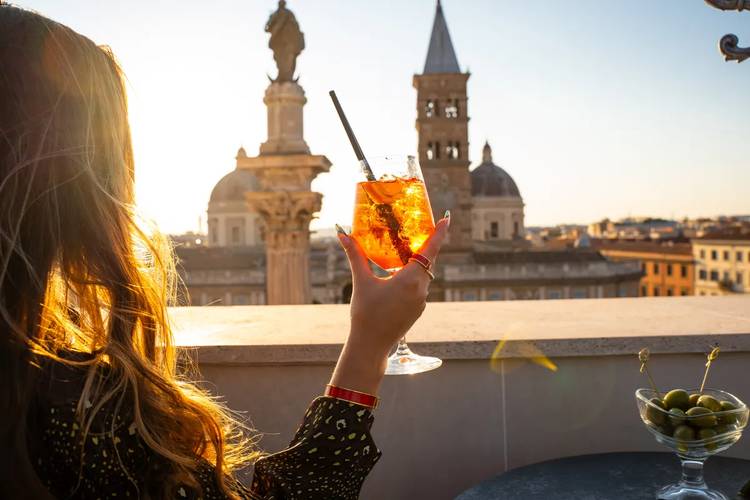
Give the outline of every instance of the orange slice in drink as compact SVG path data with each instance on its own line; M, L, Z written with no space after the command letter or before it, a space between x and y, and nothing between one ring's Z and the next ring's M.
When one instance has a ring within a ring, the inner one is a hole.
M372 181L361 183L362 187L374 202L380 204L389 204L399 199L404 187L404 181L400 179L392 179L394 180L380 181Z

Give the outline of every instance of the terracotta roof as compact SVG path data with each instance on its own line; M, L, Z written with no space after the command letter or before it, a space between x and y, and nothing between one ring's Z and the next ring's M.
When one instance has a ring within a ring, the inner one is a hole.
M573 263L603 261L606 260L599 252L588 249L576 249L572 250L557 251L555 250L526 250L518 251L478 253L474 254L476 264L528 263L564 263L566 262Z
M703 236L699 238L694 239L704 241L706 240L721 241L750 241L750 233L741 234L737 233L711 233Z
M692 255L692 245L689 243L663 243L652 241L649 242L641 241L636 242L626 241L591 240L592 247L601 251L616 251L644 253L663 254L669 254Z

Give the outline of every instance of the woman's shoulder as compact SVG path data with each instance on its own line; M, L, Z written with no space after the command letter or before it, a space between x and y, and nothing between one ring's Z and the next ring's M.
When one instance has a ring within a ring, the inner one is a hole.
M59 406L78 402L85 387L87 379L92 372L95 378L100 382L106 380L110 372L109 367L97 360L97 356L91 353L71 350L65 350L56 352L55 357L44 356L37 362L40 370L37 387L37 403L43 406Z

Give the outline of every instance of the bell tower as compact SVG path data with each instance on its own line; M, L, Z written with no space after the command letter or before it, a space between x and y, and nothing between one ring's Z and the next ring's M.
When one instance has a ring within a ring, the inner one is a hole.
M448 208L451 212L451 225L449 235L444 247L443 255L467 252L471 250L471 181L469 170L468 143L467 82L470 74L461 72L449 33L440 1L438 0L427 56L423 72L413 76L413 85L417 92L417 112L416 129L418 133L418 145L419 157L426 183L435 219L440 219Z

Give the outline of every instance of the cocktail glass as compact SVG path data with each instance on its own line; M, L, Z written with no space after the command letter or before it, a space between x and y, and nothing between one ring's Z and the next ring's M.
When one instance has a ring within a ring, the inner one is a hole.
M662 500L702 499L729 500L722 492L708 488L703 477L703 466L708 457L727 449L740 439L743 430L748 422L748 407L735 396L724 391L712 389L704 389L702 394L711 396L720 401L730 401L737 409L696 416L677 416L672 414L650 401L660 396L652 389L637 389L636 399L641 419L658 442L666 446L677 454L682 464L682 479L677 483L666 486L657 492L656 498ZM696 435L696 439L688 440L678 439L673 436L674 428L685 424L694 430L709 429L714 431L705 433L712 436L701 439ZM696 389L688 392L692 394L700 391Z
M421 170L415 156L385 156L373 158L369 165L377 180L359 182L356 187L355 204L352 227L352 235L359 243L369 260L388 273L395 273L407 264L409 257L418 250L434 231L434 220ZM421 373L438 367L443 363L439 358L417 355L410 350L404 337L398 343L396 350L388 359L386 374L393 375Z

